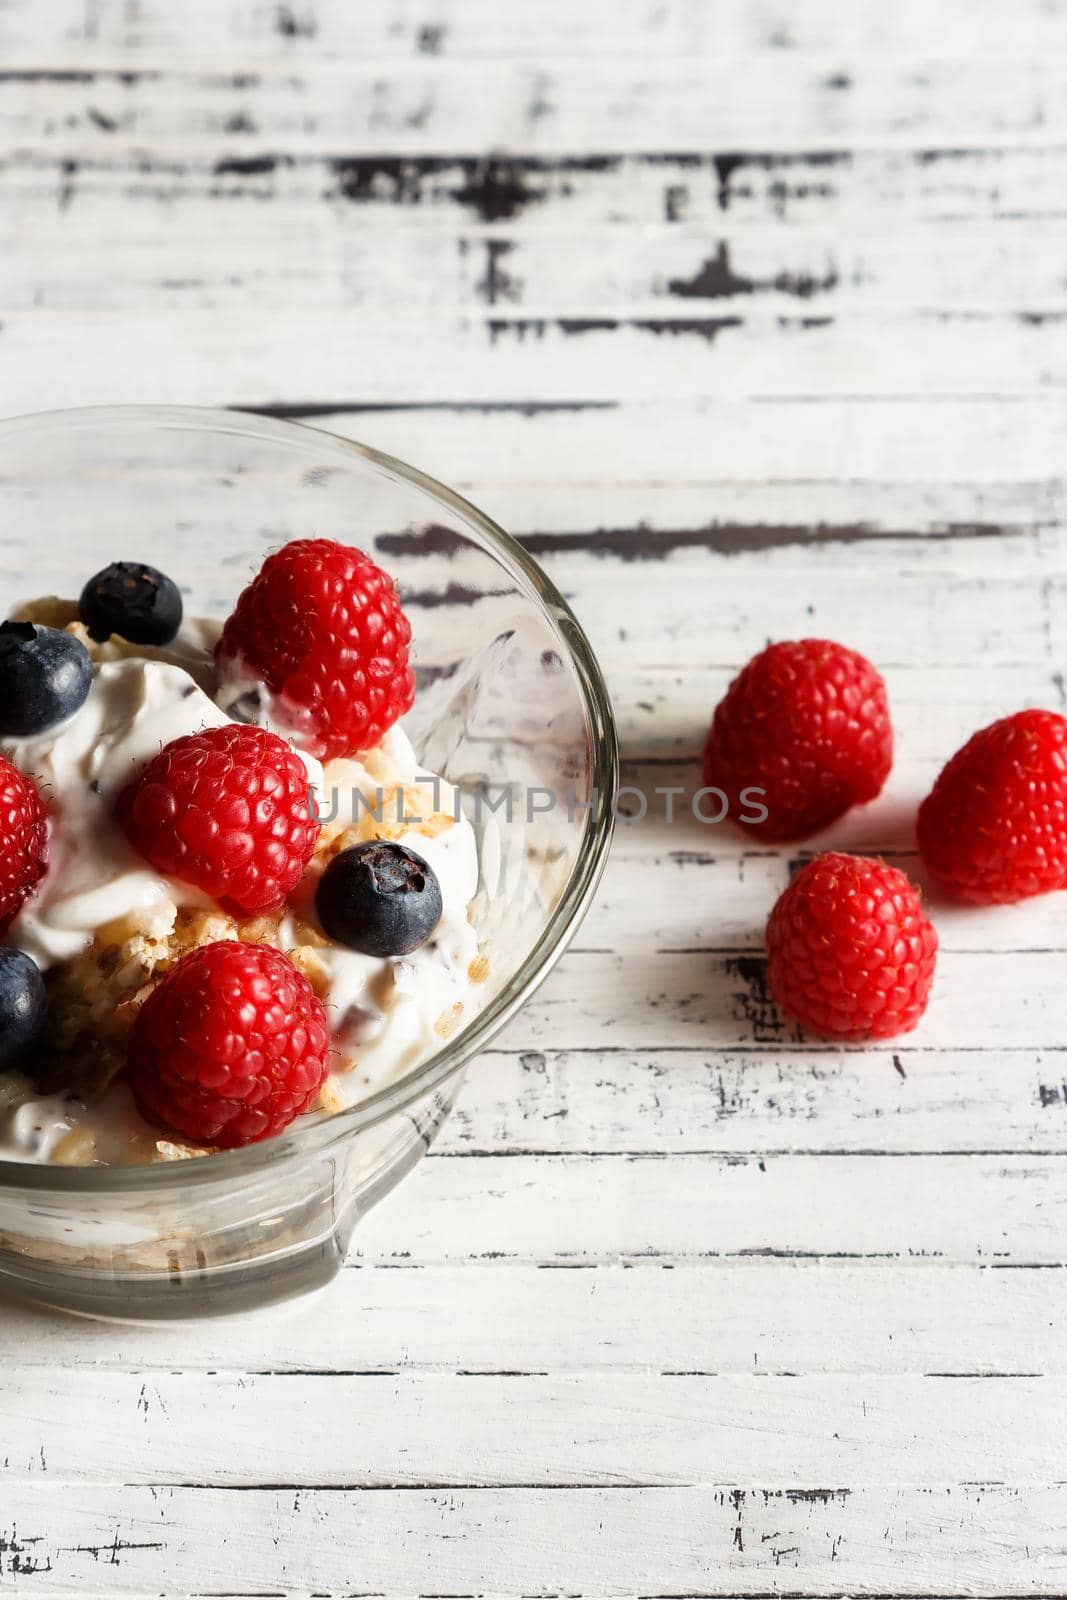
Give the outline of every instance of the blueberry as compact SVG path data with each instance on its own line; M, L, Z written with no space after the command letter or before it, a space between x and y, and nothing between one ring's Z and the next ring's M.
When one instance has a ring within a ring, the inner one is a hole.
M0 947L0 1067L6 1067L25 1054L41 1035L46 1019L46 996L44 980L39 969L30 957L18 949Z
M0 625L0 736L20 737L40 733L73 715L86 700L92 683L92 664L87 650L80 640L67 633L35 624L6 621Z
M412 850L392 841L372 840L336 854L320 880L315 903L324 931L338 942L369 956L387 957L406 955L424 944L437 926L443 911L440 885L431 866Z
M83 588L79 603L80 616L93 639L102 641L115 634L133 643L148 645L165 645L174 638L182 622L183 606L180 593L173 581L151 566L133 562L114 562L97 573Z

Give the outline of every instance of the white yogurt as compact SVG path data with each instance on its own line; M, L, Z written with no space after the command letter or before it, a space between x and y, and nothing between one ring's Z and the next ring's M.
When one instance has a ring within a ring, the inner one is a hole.
M117 794L168 741L231 720L198 684L206 651L189 648L189 636L174 660L127 658L98 663L90 696L74 718L38 737L0 741L5 756L39 783L50 810L49 867L40 889L12 925L6 941L27 951L43 969L71 959L87 948L99 927L132 915L147 932L161 938L172 930L179 907L212 905L198 890L154 872L129 844L113 813ZM476 842L469 822L461 817L432 838L413 827L399 839L428 861L440 881L444 914L426 945L402 959L374 959L334 944L316 952L328 974L327 1006L339 1063L348 1069L330 1075L334 1098L351 1105L409 1070L441 1043L441 1027L470 995L469 967L477 954L477 939L466 913L479 879ZM142 1121L121 1078L91 1106L70 1095L28 1096L0 1114L0 1158L47 1162L68 1133L82 1126L94 1133L97 1161L119 1164L161 1157L155 1143L167 1137ZM405 734L396 726L365 761L332 762L327 785L319 762L301 751L324 820L358 823L383 789L424 779ZM442 781L433 796L439 809L457 817L453 790ZM295 910L310 917L311 881L294 898ZM192 638L209 636L207 625L193 624Z

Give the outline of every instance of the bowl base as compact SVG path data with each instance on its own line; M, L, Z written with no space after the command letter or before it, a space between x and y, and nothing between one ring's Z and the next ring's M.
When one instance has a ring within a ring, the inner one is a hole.
M77 1267L67 1268L0 1251L0 1291L53 1310L107 1321L137 1323L211 1318L275 1306L327 1287L343 1265L346 1241L331 1234L277 1260L245 1262L205 1269L129 1274L111 1280Z

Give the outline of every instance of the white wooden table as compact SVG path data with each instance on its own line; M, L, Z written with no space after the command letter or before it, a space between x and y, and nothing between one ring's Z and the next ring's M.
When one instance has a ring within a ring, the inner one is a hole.
M610 674L632 783L692 785L703 727L732 670L770 638L822 633L863 649L887 672L899 737L899 761L884 799L832 837L912 865L912 810L944 757L985 720L1027 704L1064 705L1067 587L1062 502L1067 440L1067 5L1057 0L237 0L0 0L0 414L111 400L236 404L318 420L414 461L463 489L529 543L572 599ZM1067 899L981 915L938 912L943 948L936 999L920 1032L892 1047L844 1053L796 1040L766 1000L759 957L762 925L790 859L716 830L653 816L622 833L598 904L556 975L477 1069L446 1141L368 1224L338 1285L311 1305L221 1326L125 1331L5 1308L0 1316L0 1593L124 1595L1055 1595L1067 1590Z

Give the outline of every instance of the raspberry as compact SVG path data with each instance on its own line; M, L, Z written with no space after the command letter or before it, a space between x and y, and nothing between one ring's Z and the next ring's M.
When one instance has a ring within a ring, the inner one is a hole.
M881 791L892 765L892 733L884 682L873 666L860 654L830 641L809 640L775 643L753 658L736 678L716 710L704 749L703 782L728 796L730 816L769 841L806 837L838 819L854 804L873 800ZM767 808L767 819L749 823L746 819L758 802ZM744 791L764 791L748 798Z
M168 744L118 796L117 814L130 842L158 872L189 883L217 899L224 910L239 916L276 909L299 881L315 847L320 828L311 811L308 774L303 762L280 737L264 729L231 723L179 738Z
M220 682L240 688L262 683L267 693L266 714L312 754L324 760L373 747L414 702L414 678L407 659L411 632L391 579L367 556L355 548L322 539L295 541L268 558L252 583L241 594L215 649Z
M228 1149L258 1141L278 1133L312 1105L327 1074L330 1034L324 1007L303 975L274 947L226 941L200 947L182 958L151 993L137 1015L130 1036L127 1070L134 1095L142 1115L188 1142Z
M31 896L46 871L48 832L45 807L33 781L21 773L8 761L0 755L0 934L6 930L23 905Z
M1007 903L1067 886L1067 719L1053 712L1030 709L1005 718L976 733L948 762L918 812L918 843L923 862L934 879L955 897L978 904Z
M840 853L826 853L805 866L775 904L767 927L768 985L781 1010L808 1029L846 1042L889 1037L912 1030L925 1010L934 973L938 938L923 911L919 896L904 873L877 860Z

